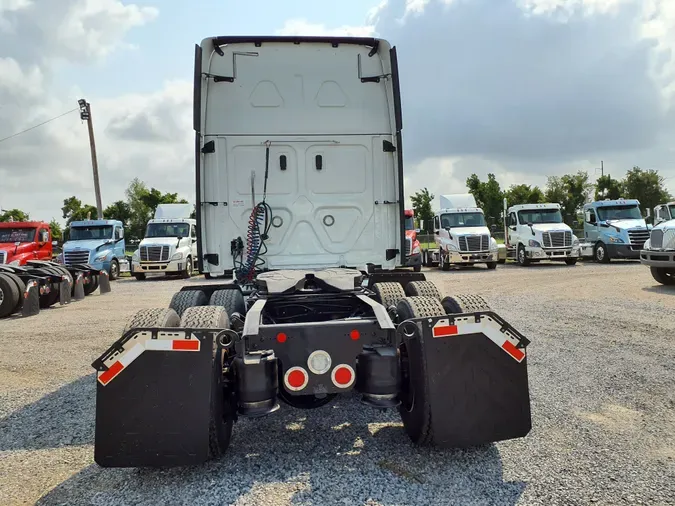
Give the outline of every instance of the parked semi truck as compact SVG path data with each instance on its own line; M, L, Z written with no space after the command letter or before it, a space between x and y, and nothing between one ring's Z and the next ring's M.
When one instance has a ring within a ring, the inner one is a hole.
M155 211L154 218L149 221L146 228L145 236L132 256L131 273L138 280L145 280L147 274L153 274L180 275L185 278L191 278L197 264L197 250L196 219L189 219L192 212L192 204L160 204Z
M664 285L675 285L675 219L663 220L666 214L675 210L675 204L667 204L665 210L663 206L656 206L654 216L656 225L651 229L649 239L645 242L640 254L640 262L644 265L650 268L650 272L656 281Z
M417 237L417 230L414 221L414 209L405 209L405 229L406 239L405 243L406 261L406 266L413 267L415 272L420 272L422 265L422 257L420 243Z
M424 264L428 266L437 266L444 270L449 270L451 266L466 266L483 263L490 269L495 269L499 261L498 246L486 224L483 210L477 206L473 194L463 194L443 195L439 197L440 210L433 217L433 226L436 248L431 248L424 250L423 257Z
M507 252L507 258L515 259L522 267L545 260L554 261L563 261L568 265L575 265L580 256L579 240L573 233L571 228L563 222L560 203L521 204L508 207L507 199L504 199L504 219L505 241Z
M52 260L53 248L57 243L53 240L50 225L45 222L36 221L22 222L11 221L0 223L0 264L6 264L14 266L26 265L29 260Z
M224 36L204 39L195 49L194 115L199 269L215 278L233 268L235 281L211 279L202 284L190 283L175 294L169 306L141 310L129 320L121 337L92 364L96 371L95 462L104 467L167 466L193 464L223 456L231 442L232 425L241 417L274 416L284 403L302 409L321 408L340 394L356 391L364 404L377 409L398 409L407 435L417 444L459 448L526 436L531 427L526 351L529 341L475 295L445 295L421 273L396 267L406 264L402 151L402 119L396 50L384 39L333 36L313 37Z
M642 214L639 201L635 199L625 199L621 198L614 200L606 199L585 204L583 208L584 218L584 239L581 245L581 253L584 258L591 258L600 263L608 263L612 259L639 259L645 242L649 239L649 228Z
M57 261L68 266L89 265L94 271L106 271L111 281L117 279L120 273L129 271L129 263L126 258L123 222L116 220L88 220L71 222L69 229L68 241L63 244L63 251L59 256Z

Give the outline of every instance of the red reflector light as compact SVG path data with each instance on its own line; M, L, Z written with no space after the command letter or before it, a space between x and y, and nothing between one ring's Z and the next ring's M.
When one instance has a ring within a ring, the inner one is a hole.
M199 350L199 342L195 339L190 340L172 340L172 350Z
M357 330L355 329L350 332L350 336L352 340L358 340L360 337L360 332Z
M284 333L282 332L277 334L276 338L279 343L283 343L286 342L287 338L287 335Z
M340 388L347 388L352 385L355 379L355 374L353 368L346 364L342 364L334 368L332 372L332 380L335 385Z
M307 386L309 378L307 371L301 367L292 367L285 373L284 377L284 381L287 388L293 391L297 391L301 390Z

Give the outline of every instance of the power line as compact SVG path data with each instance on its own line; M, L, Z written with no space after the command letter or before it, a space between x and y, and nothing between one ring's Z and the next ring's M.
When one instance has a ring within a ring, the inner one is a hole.
M37 128L71 113L79 110L79 108L76 108L59 115L45 121L39 124L33 126L4 138L0 138L0 143L10 139L32 130Z

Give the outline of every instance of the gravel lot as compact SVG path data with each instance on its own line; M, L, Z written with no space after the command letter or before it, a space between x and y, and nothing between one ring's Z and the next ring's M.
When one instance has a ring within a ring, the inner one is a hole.
M372 412L348 397L317 411L298 411L287 407L263 420L238 422L227 459L200 467L168 470L103 470L93 463L94 403L95 379L90 363L117 338L127 318L142 307L167 306L173 293L186 281L160 279L141 283L126 278L113 283L112 294L91 296L72 306L47 310L30 319L0 320L0 504L87 504L111 506L118 504L354 505L445 504L675 504L675 290L658 286L640 263L614 263L610 265L580 264L576 266L540 265L525 269L508 265L489 272L481 267L460 272L431 271L428 275L448 293L474 292L483 295L495 310L533 341L528 350L534 428L528 437L472 451L432 451L411 446L396 413Z

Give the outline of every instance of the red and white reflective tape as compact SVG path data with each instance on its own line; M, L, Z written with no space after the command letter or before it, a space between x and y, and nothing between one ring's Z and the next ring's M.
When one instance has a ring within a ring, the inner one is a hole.
M105 386L120 373L123 369L127 367L145 351L177 351L198 352L201 348L201 342L197 339L148 339L142 342L138 342L133 346L125 350L117 359L106 371L99 371L97 375L98 381ZM139 336L150 333L141 332Z
M455 318L453 323L451 324L449 319L444 319L438 320L432 329L432 334L434 338L448 337L457 335L478 334L484 334L492 341L519 363L523 361L526 355L525 349L517 348L519 341L507 332L501 332L501 325L497 322L488 316L482 316L480 322L475 322L475 318L471 317L465 317Z

